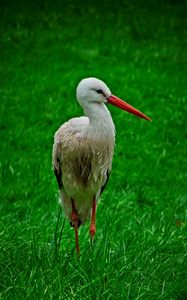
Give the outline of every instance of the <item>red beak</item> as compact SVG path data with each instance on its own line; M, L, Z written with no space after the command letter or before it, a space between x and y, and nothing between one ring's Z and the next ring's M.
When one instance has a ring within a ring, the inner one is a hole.
M126 111L139 117L145 119L149 121L151 121L151 119L147 116L127 103L124 101L113 95L112 95L107 98L108 103L113 105L121 109Z

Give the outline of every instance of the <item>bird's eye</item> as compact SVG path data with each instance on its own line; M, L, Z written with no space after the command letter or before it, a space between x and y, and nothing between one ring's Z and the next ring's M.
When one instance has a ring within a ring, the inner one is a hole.
M100 94L101 94L105 97L106 97L104 93L101 89L96 90L96 92Z
M102 93L103 95L103 91L100 89L96 90L97 93Z

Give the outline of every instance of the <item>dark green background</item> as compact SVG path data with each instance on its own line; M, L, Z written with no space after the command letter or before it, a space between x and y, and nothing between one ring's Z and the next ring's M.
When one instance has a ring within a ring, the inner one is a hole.
M155 299L172 299L183 300L187 298L186 225L187 193L187 124L186 120L187 106L187 22L186 17L187 5L186 1L68 1L1 1L0 12L0 58L1 160L0 169L1 173L0 284L0 299ZM152 124L109 106L115 123L117 133L116 148L111 179L97 209L97 232L93 249L89 242L89 222L80 229L80 241L81 255L79 261L75 254L74 232L62 215L60 216L56 242L51 243L57 224L59 207L58 202L57 186L51 166L51 153L54 133L62 123L72 117L82 115L82 110L76 102L75 90L80 79L92 76L104 80L113 93L152 117ZM60 245L60 231L64 223Z

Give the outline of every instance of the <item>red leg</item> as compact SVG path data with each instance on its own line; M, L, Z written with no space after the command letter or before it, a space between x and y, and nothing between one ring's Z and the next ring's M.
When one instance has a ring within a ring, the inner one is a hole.
M93 200L92 211L91 219L90 228L90 233L92 240L93 240L96 230L96 201L95 196Z
M78 255L80 251L79 250L78 234L78 216L77 211L75 207L74 200L72 199L71 198L72 210L71 220L74 226L75 237L76 241L76 251Z

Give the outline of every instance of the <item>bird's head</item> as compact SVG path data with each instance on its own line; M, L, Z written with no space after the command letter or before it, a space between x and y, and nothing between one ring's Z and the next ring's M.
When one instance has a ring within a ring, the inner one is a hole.
M77 99L79 103L82 107L86 107L92 103L102 103L106 104L108 103L118 107L119 108L137 116L145 119L151 121L151 119L124 101L113 95L112 94L110 90L104 82L96 78L88 78L81 80L77 87L76 96L77 94Z
M81 80L77 88L77 99L81 106L89 105L91 103L107 103L107 99L111 94L111 92L104 82L98 79L94 78L88 78Z

